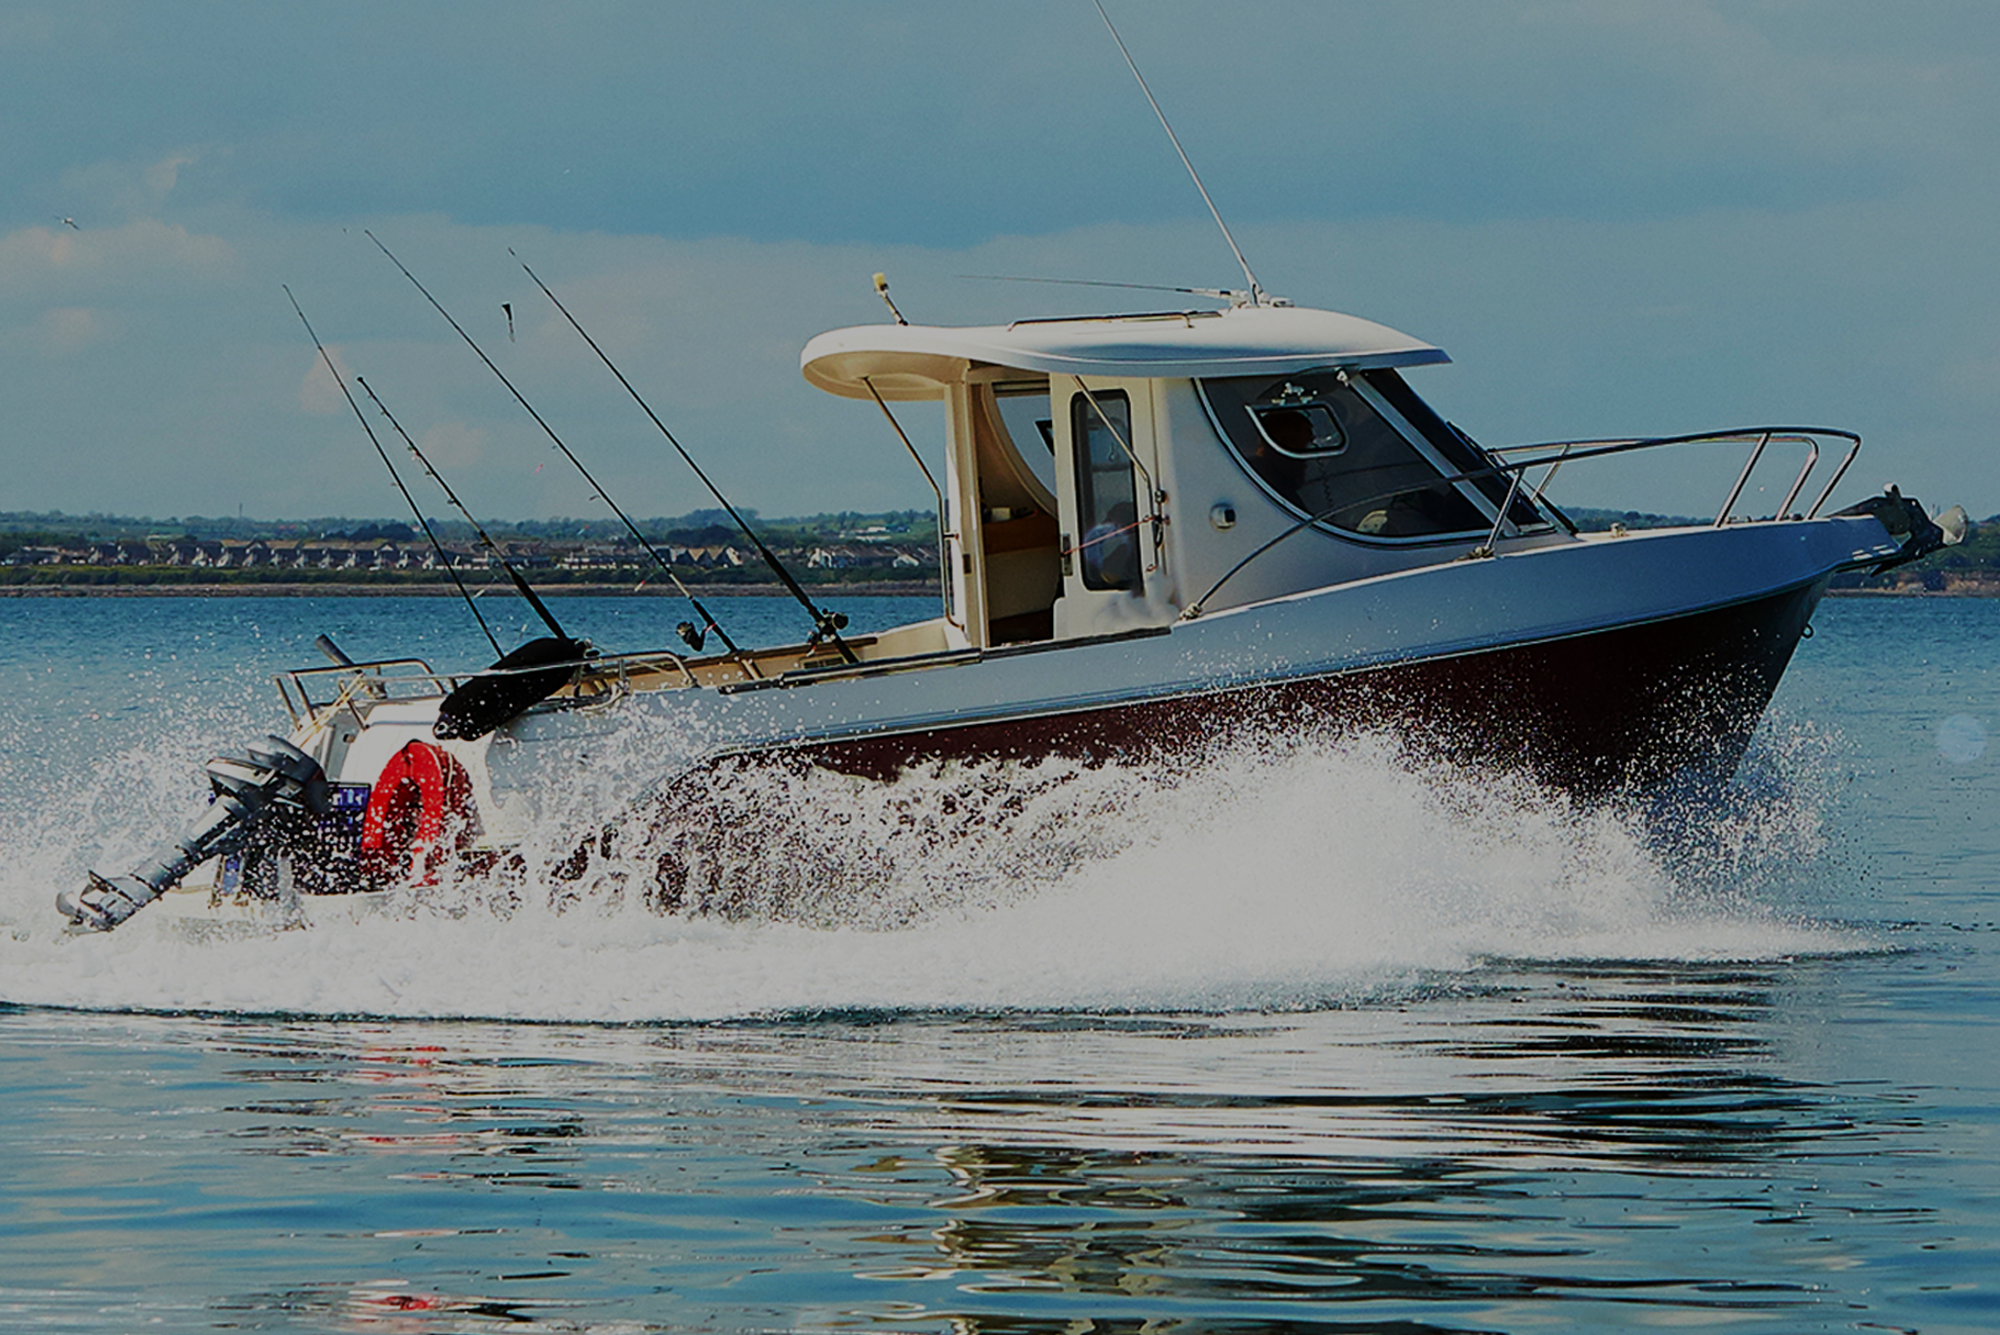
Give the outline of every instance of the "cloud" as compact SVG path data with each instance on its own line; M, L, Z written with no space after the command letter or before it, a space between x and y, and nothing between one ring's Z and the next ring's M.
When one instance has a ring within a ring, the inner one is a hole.
M177 182L180 169L196 162L196 155L183 152L170 155L144 169L142 179L151 196L154 207L158 207L172 191Z
M351 412L340 385L352 384L353 375L346 367L341 347L329 344L326 348L327 358L332 361L335 370L331 373L316 349L312 352L310 364L298 384L297 400L300 411L312 416L348 416ZM336 373L342 383L336 384L334 378Z
M99 312L88 307L65 307L45 311L39 322L40 343L44 351L53 355L71 355L100 340L105 334L105 322Z
M59 443L9 477L21 506L212 513L214 477L265 513L389 513L397 502L306 339L279 285L289 284L347 369L367 376L482 514L595 513L596 502L498 383L360 234L369 225L394 246L631 511L676 514L710 500L505 251L529 258L731 496L768 512L927 505L924 483L871 408L825 399L798 377L798 348L822 328L886 319L867 279L886 268L912 320L965 324L1119 304L1101 290L964 282L977 272L1233 287L1241 278L1091 10L1070 0L1027 0L1000 26L979 9L873 0L789 7L493 4L470 28L451 10L110 3L0 17L0 112L37 133L0 138L0 362L11 426ZM1984 514L2000 508L1984 440L2000 351L2000 278L1988 237L2000 190L1988 133L2000 114L2000 7L1887 7L1859 0L1671 5L1492 0L1378 6L1271 0L1248 19L1176 0L1119 13L1125 35L1266 286L1303 302L1352 310L1444 344L1459 361L1418 382L1474 434L1499 441L1791 418L1859 427L1871 440L1855 485L1889 476ZM1706 467L1687 466L1643 485L1700 506ZM935 453L940 421L914 408L905 423ZM391 24L397 42L357 47L347 32Z
M430 464L448 478L476 465L481 461L489 434L486 430L460 422L444 422L432 426L422 433L419 444Z
M218 236L197 233L180 224L142 217L115 228L80 230L61 225L28 227L0 237L0 294L18 297L63 297L98 296L124 299L168 290L179 292L191 285L210 284L230 276L235 256L231 243Z

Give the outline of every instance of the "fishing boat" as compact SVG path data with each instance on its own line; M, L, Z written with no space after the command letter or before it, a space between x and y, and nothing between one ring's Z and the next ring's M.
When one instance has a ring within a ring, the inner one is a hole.
M1730 775L1832 576L1911 561L1957 536L1895 490L1828 514L1824 509L1861 445L1848 431L1772 426L1680 436L1485 448L1426 406L1404 372L1447 361L1441 348L1356 316L1288 305L1252 290L1216 308L1029 320L982 328L885 323L824 332L803 349L804 378L834 396L866 402L944 405L940 615L876 634L850 635L821 609L813 635L783 648L599 652L550 636L481 671L441 671L424 661L336 662L279 676L291 727L209 767L216 798L190 832L131 875L99 876L58 906L79 927L107 930L214 858L214 888L253 891L281 873L307 894L394 885L505 856L590 763L590 739L649 720L656 770L631 803L648 820L672 820L668 794L735 758L780 759L883 780L938 760L1142 757L1242 727L1292 729L1307 721L1393 730L1408 746L1462 763L1513 766L1589 799ZM1553 476L1606 458L1659 449L1735 452L1742 459L1711 523L1584 533L1546 493ZM1767 516L1737 513L1762 468L1781 468L1784 497Z
M811 616L812 634L783 648L738 647L685 587L703 623L683 626L683 647L606 654L568 635L516 570L508 573L551 631L476 672L441 672L418 658L356 664L321 637L333 664L280 675L291 727L207 766L214 800L189 829L129 875L98 874L56 903L77 930L110 930L208 864L210 898L377 890L501 864L591 770L606 733L639 730L650 758L617 822L653 829L700 817L688 794L726 763L791 763L891 781L911 767L958 760L1145 759L1240 729L1372 728L1455 763L1514 767L1587 800L1728 780L1832 577L1911 561L1964 534L1962 510L1939 522L1896 490L1826 513L1862 442L1845 430L1772 426L1676 436L1486 448L1428 407L1403 373L1449 360L1440 348L1372 321L1271 297L1258 281L1107 15L1103 17L1244 274L1243 290L1169 289L1210 299L1198 307L960 327L910 325L875 276L892 321L822 333L803 348L803 376L831 396L874 403L919 464L891 404L942 404L946 479L938 485L941 612L886 632L848 636L743 523L744 533ZM1734 450L1745 458L1711 522L1653 530L1582 532L1547 494L1556 475L1643 450ZM1780 454L1800 462L1769 515L1738 514L1749 481ZM589 472L419 280L375 240L592 483ZM712 491L707 477L552 291L527 271ZM668 884L647 897L668 908L682 901Z

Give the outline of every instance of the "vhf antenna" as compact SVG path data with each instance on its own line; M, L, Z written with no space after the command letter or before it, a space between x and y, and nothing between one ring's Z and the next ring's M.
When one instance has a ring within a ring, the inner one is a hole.
M1100 280L1091 280L1022 276L960 274L959 279L978 281L995 281L1084 286L1178 293L1227 300L1241 295L1224 289Z
M1186 153L1100 0L1092 0L1098 11L1199 192L1244 273L1249 285L1248 304L1254 307L1272 303L1259 283Z

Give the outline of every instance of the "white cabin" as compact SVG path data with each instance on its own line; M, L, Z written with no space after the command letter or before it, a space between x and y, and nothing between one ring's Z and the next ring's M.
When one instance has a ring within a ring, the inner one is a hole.
M1429 409L1403 382L1399 368L1448 361L1444 351L1379 324L1342 314L1277 304L1172 313L1031 320L993 327L865 326L822 333L804 348L801 367L808 382L844 398L943 402L947 437L944 523L951 583L944 649L1084 638L1169 624L1256 548L1304 524L1306 528L1259 556L1202 606L1209 611L1451 559L1498 537L1537 544L1569 537L1546 508L1519 496L1501 524L1510 478L1494 472L1468 481L1442 481L1493 467L1493 458Z

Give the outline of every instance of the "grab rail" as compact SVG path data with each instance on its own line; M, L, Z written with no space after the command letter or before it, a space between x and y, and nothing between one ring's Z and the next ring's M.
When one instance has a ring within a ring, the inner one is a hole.
M492 668L466 672L439 673L422 659L407 658L279 672L274 678L294 725L313 721L363 691L375 702L430 699L445 696L473 677L521 675L566 665L540 664L523 668ZM700 684L687 659L666 649L582 658L568 665L580 669L576 686L621 686L628 682L637 669L679 670L690 687ZM317 700L310 687L328 681L339 683L332 696Z
M1299 521L1244 556L1180 613L1180 621L1201 617L1206 603L1244 568L1293 535L1331 519L1336 514L1424 490L1512 474L1513 483L1508 492L1510 505L1526 470L1548 463L1549 471L1531 495L1538 504L1557 470L1570 461L1605 457L1670 446L1756 441L1713 526L1726 527L1742 491L1771 441L1805 443L1809 458L1772 519L1782 522L1820 460L1819 438L1832 438L1849 442L1843 459L1808 511L1791 518L1802 520L1815 518L1860 452L1861 436L1841 428L1773 426L1740 428L1663 437L1586 439L1479 448L1496 462L1491 466L1444 476L1413 486L1406 485L1361 499L1345 498L1337 505ZM1473 547L1474 556L1491 556L1508 512L1504 506L1487 544ZM1508 457L1531 452L1529 458Z
M1803 445L1807 453L1806 462L1772 518L1785 518L1819 464L1821 439L1844 440L1848 445L1841 461L1811 506L1798 518L1815 518L1858 455L1862 441L1858 433L1836 428L1785 426L1748 427L1664 437L1582 439L1484 448L1504 466L1487 472L1510 472L1549 463L1552 471L1532 493L1538 502L1557 468L1569 460L1601 457L1664 447L1695 444L1751 443L1751 452L1714 522L1717 527L1726 525L1768 445L1774 442ZM1532 450L1535 456L1515 461L1511 456Z

